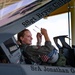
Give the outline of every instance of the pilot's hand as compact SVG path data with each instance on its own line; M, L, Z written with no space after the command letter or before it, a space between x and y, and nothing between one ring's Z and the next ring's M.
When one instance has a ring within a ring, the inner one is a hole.
M44 37L46 42L47 41L50 41L48 34L46 29L42 28L41 29L41 33Z
M47 35L47 30L43 28L41 28L41 34L43 35Z
M36 38L37 36L37 44L39 44L40 45L42 41L42 37L41 33L37 33Z

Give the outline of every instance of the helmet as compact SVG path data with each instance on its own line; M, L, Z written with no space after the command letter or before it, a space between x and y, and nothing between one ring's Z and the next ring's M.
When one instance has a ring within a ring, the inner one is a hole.
M55 63L58 59L58 53L56 49L53 49L48 55L50 59L47 61L50 63Z

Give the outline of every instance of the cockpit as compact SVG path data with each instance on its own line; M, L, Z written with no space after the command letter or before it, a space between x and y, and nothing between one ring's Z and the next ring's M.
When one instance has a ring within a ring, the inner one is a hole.
M75 31L74 29L75 25L74 27L75 21L74 23L75 14L74 9L75 11L75 3L74 5L75 1L73 0L30 0L32 1L26 0L22 0L12 1L12 4L10 1L6 0L5 5L6 6L2 5L3 3L2 1L1 3L0 10L1 14L0 21L0 64L18 64L22 65L22 68L25 63L26 66L28 65L25 60L26 58L27 62L31 61L35 62L28 57L24 57L22 54L21 50L18 43L17 42L16 38L13 36L18 33L24 29L28 27L36 22L41 19L44 18L46 19L49 15L50 16L62 13L67 12L68 12L68 16L69 14L69 12L73 13L71 14L72 18L71 16L71 20L73 26L72 27L73 31L72 29L72 46L68 44L65 40L65 38L68 38L67 35L62 35L53 37L54 42L58 49L60 53L62 53L67 60L66 65L66 67L75 67L75 38L74 40L75 36L74 31ZM51 64L47 63L46 64L51 66L55 66L55 64ZM69 17L70 17L69 15L68 18L68 24L70 24L70 21ZM33 66L27 66L29 67L31 68L31 73L33 68ZM59 39L60 41L62 45L62 47L58 42ZM41 70L39 71L42 71L41 68L37 67ZM63 8L66 7L63 11L62 8ZM26 4L25 3L24 5L25 1L27 1ZM40 57L39 55L39 58L41 61ZM43 65L41 64L43 63L39 64L39 65ZM36 29L35 32L37 32ZM27 60L28 58L29 60L29 61ZM29 65L31 65L30 63ZM8 11L9 10L11 11ZM62 12L61 11L62 9Z

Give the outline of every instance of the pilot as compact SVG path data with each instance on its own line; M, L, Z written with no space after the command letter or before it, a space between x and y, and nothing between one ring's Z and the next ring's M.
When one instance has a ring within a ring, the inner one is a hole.
M18 41L21 43L20 46L22 53L26 58L26 54L28 56L27 59L34 61L30 63L32 63L32 64L36 63L37 64L41 64L40 59L41 57L42 62L43 62L47 63L45 62L50 63L56 63L58 61L59 55L57 52L56 48L52 45L47 33L47 30L43 28L41 28L40 32L41 30L41 33L37 33L37 45L34 46L30 44L32 44L32 38L33 40L31 32L27 29L25 29L22 31L18 33L17 38L18 36ZM40 45L42 41L42 36L44 36L45 40L45 44L42 46L40 46Z

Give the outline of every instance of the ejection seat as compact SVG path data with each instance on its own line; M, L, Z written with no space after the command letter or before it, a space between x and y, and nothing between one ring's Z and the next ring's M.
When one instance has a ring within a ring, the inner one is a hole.
M75 67L75 60L74 49L69 46L71 45L68 45L65 39L66 38L68 38L67 35L62 35L64 36L58 36L53 38L55 43L59 50L59 53L62 53L65 57L67 61L66 60L66 65L68 65L74 67ZM61 43L63 45L61 46L58 42L59 39Z

